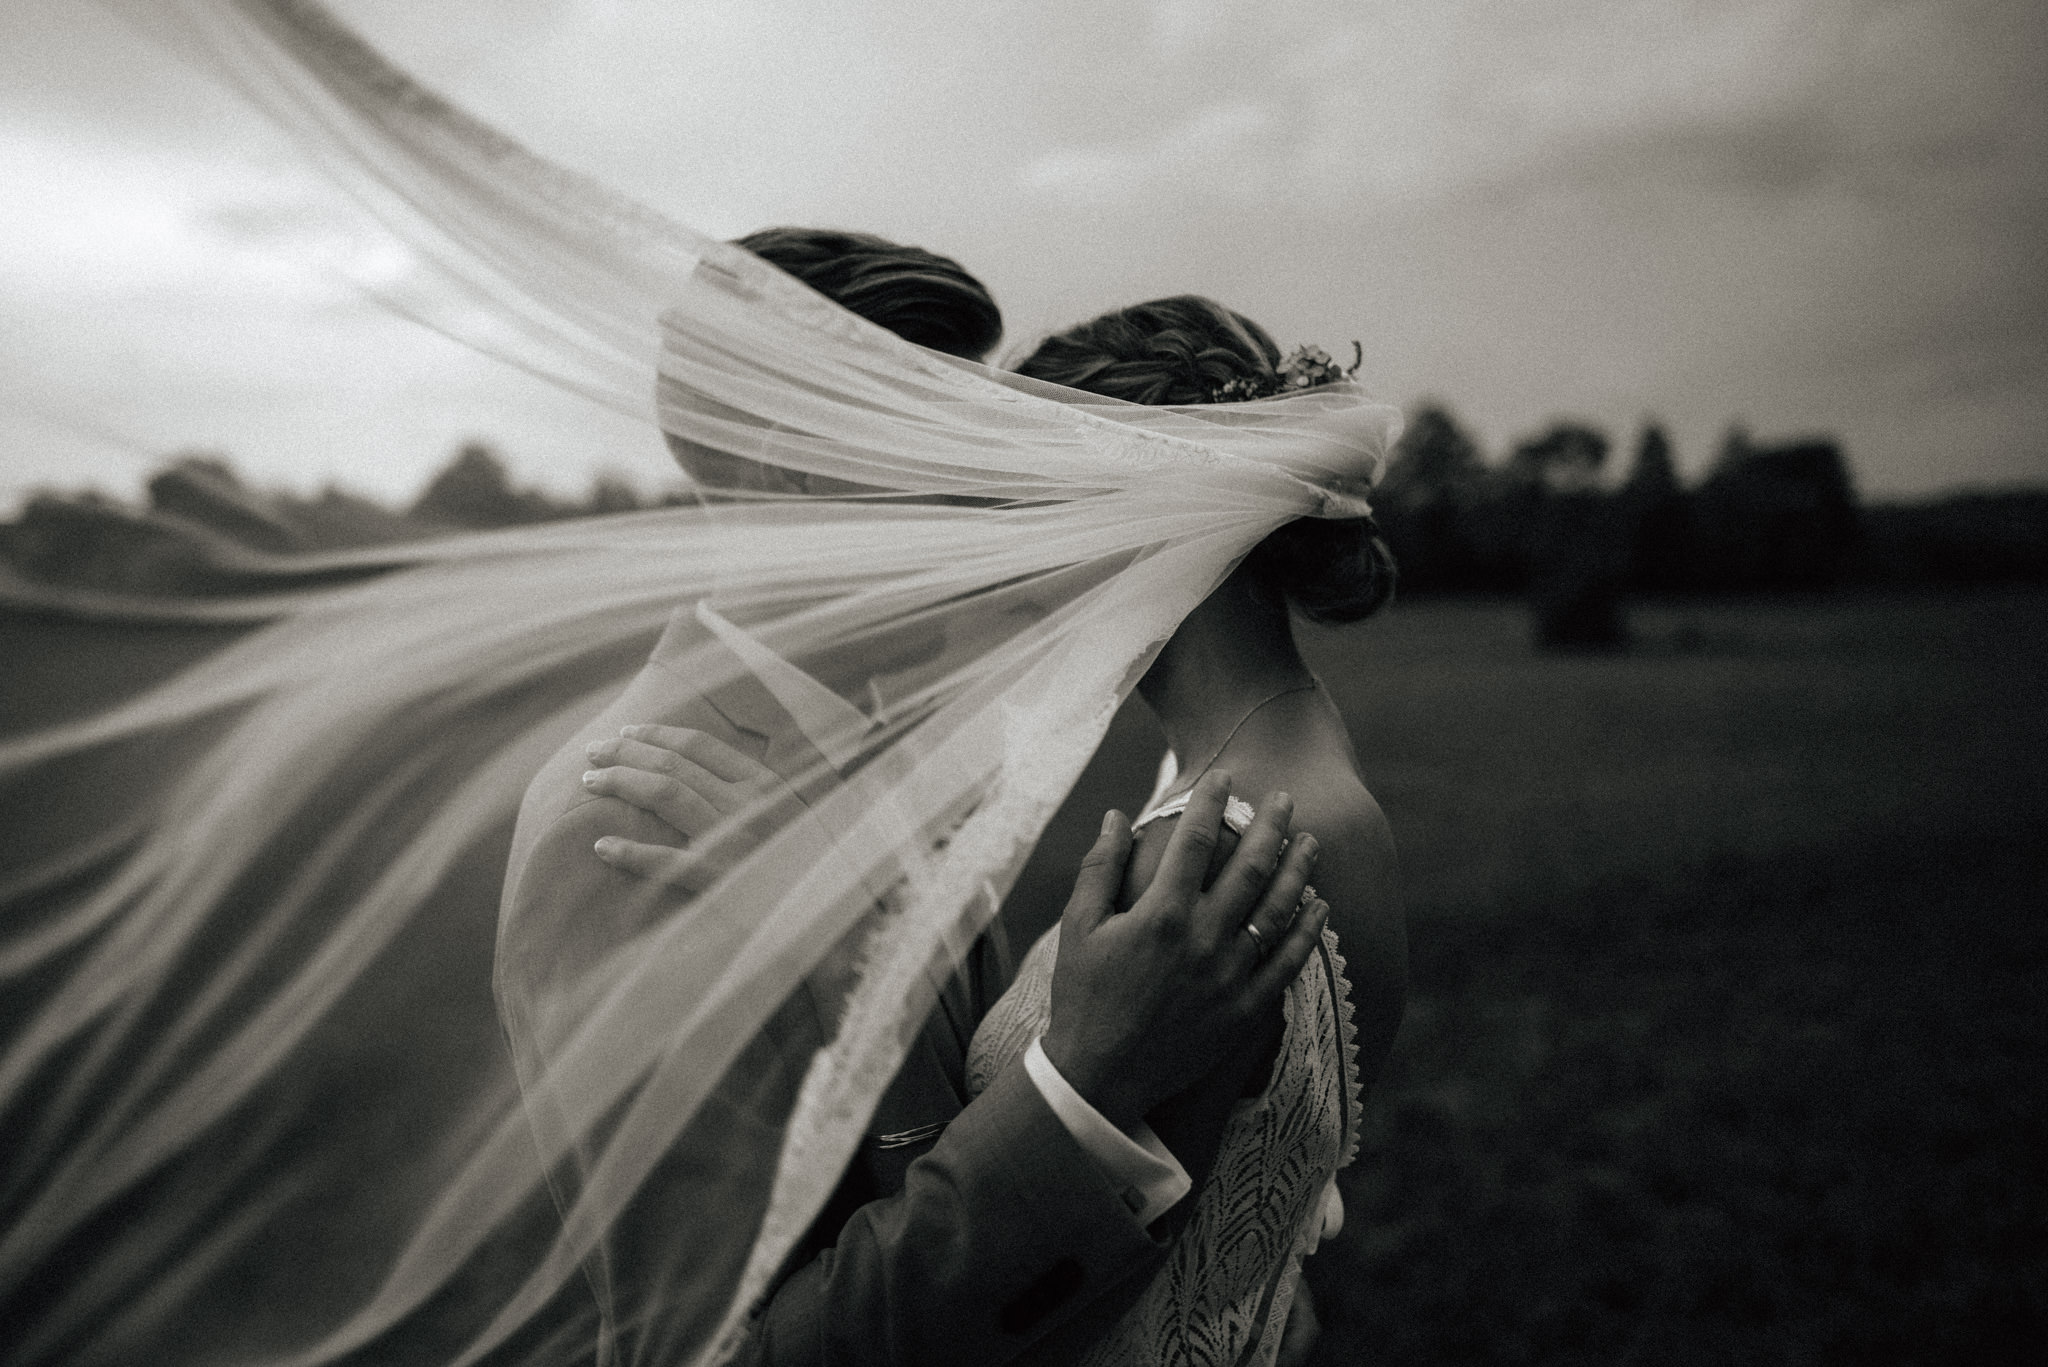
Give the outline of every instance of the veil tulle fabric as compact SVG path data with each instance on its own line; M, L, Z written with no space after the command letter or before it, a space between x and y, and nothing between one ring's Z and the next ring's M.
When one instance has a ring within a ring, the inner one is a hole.
M1349 385L1220 408L1150 409L1066 391L921 350L843 311L742 251L696 234L539 159L424 90L306 0L134 0L136 16L249 92L377 210L416 256L398 303L441 328L727 461L777 467L810 493L732 494L695 506L412 546L388 573L276 597L274 622L113 712L0 747L0 782L30 785L53 764L96 763L122 775L121 801L4 889L5 1036L0 1061L0 1311L11 1362L714 1362L727 1355L781 1263L823 1205L944 977L983 928L1128 690L1178 623L1268 531L1295 517L1357 515L1398 421ZM513 814L540 764L624 686L675 609L711 625L680 676L709 693L752 668L721 639L780 658L830 694L844 723L794 789L746 816L758 845L709 888L496 920ZM389 549L331 564L388 565Z

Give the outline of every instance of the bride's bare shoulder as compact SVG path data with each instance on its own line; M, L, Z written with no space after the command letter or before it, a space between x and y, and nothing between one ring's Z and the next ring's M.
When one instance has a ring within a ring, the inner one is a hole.
M1391 1045L1400 1021L1406 986L1406 932L1398 885L1398 864L1392 833L1382 809L1357 776L1346 773L1297 785L1294 829L1315 835L1320 852L1312 882L1330 906L1330 927L1336 931L1351 982L1361 1068L1369 1079Z
M1296 784L1293 827L1314 835L1320 848L1314 883L1333 907L1333 922L1341 935L1346 935L1354 918L1366 914L1391 914L1398 911L1397 860L1391 829L1382 809L1362 783L1350 775Z

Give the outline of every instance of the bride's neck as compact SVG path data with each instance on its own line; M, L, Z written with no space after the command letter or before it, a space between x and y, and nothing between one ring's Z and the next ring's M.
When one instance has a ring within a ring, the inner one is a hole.
M1285 603L1262 589L1240 568L1187 617L1138 684L1138 690L1161 723L1171 747L1185 766L1200 763L1214 754L1249 711L1281 690L1310 683L1313 678L1296 648Z

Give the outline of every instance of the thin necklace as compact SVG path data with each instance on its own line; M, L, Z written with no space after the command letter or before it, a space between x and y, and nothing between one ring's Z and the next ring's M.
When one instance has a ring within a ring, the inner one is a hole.
M1320 682L1312 678L1309 682L1284 688L1259 700L1240 716L1220 744L1216 746L1199 770L1193 770L1194 781L1198 781L1216 761L1246 723L1265 706L1283 697L1316 689Z

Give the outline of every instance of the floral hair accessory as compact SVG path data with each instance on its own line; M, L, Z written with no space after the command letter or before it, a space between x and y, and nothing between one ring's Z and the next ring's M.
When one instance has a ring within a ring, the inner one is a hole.
M1248 376L1234 378L1209 390L1209 403L1242 401L1296 392L1346 379L1353 375L1362 365L1362 345L1354 339L1354 359L1350 367L1339 367L1321 347L1304 345L1289 353L1271 376Z

